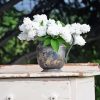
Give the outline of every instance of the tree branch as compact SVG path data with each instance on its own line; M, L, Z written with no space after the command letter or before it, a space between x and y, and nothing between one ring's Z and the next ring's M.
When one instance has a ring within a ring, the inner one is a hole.
M40 0L38 5L34 7L33 11L27 16L31 17L35 14L40 14L44 13L47 14L54 8L60 4L61 0L45 0L45 3L44 0Z
M36 58L36 52L31 52L22 56L16 60L10 63L13 64L24 64L28 62L28 61L33 59Z
M5 5L4 3L0 8L0 15L1 17L3 13L6 12L11 8L17 3L22 0L12 0L8 1Z
M96 36L98 37L95 37L87 39L86 43L87 42L88 43L93 42L99 40L100 40L100 36Z
M18 29L14 29L14 30L9 31L5 33L5 34L0 40L0 47L3 47L8 40L13 36L17 35L18 32L19 34L19 30Z

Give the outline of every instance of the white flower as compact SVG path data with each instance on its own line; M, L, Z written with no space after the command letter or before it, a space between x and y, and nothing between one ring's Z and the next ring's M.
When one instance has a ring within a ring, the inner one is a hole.
M83 33L86 33L90 31L90 26L86 24L74 23L72 24L70 25L72 26L69 26L71 33L71 34L75 34L79 35Z
M41 25L37 31L37 36L42 37L40 36L45 36L46 34L46 27L42 26Z
M47 34L52 35L50 36L55 36L59 35L59 28L56 24L52 25L52 24L48 26L47 30Z
M18 38L18 39L22 40L26 40L27 38L27 34L26 34L22 32L17 36Z
M82 36L78 35L75 35L74 37L75 41L74 45L75 44L82 46L85 45L86 41L84 40Z
M32 30L28 31L28 33L27 40L33 40L36 35L36 30Z
M71 43L72 41L72 37L70 33L70 29L66 28L67 27L62 27L62 29L60 31L60 35L66 42Z
M25 40L29 41L30 40L34 40L36 36L40 37L44 36L49 35L52 37L59 37L59 36L65 40L67 44L68 43L71 44L73 40L72 35L74 36L75 42L74 44L77 44L81 46L85 45L86 42L85 41L82 36L79 36L83 33L86 33L90 31L90 26L86 24L82 24L78 23L68 24L64 26L62 24L60 21L55 21L54 19L50 19L48 20L46 15L45 14L41 14L41 15L38 14L33 16L34 20L32 20L29 18L28 17L24 18L22 25L19 26L19 30L21 31L21 34L18 35L18 38L21 40Z
M62 25L60 21L57 21L57 25L60 27L62 27Z
M40 25L40 24L34 21L32 23L32 29L36 30L39 29Z
M26 17L25 19L24 17L23 23L26 30L34 29L33 28L33 22L29 19L31 18Z
M34 21L39 22L43 21L41 20L46 21L47 20L47 16L45 14L41 14L41 15L38 14L33 16L34 20Z
M72 25L69 24L65 25L65 28L70 30L71 26Z
M62 26L59 20L56 24L55 20L51 19L49 19L48 22L47 30L47 34L51 35L52 36L56 36L60 34L60 29L61 31Z
M65 43L70 43L71 44L72 43L72 39L71 35L66 33L67 34L62 34L61 37L67 42Z
M41 24L41 22L44 26L47 25L48 19L47 21L47 16L45 14L41 14L41 15L38 14L33 16L34 20L32 20Z
M25 40L29 41L30 40L34 40L35 35L36 37L36 32L35 31L31 31L31 29L28 33L22 32L20 32L22 33L18 35L18 38L21 40Z
M25 24L23 24L19 26L19 30L25 32L26 30L25 26L23 25Z
M71 23L70 30L71 34L82 34L81 29L80 31L81 25L80 23L73 23L72 25Z
M90 31L90 26L86 24L82 24L80 28L80 29L82 33L86 33Z
M19 30L25 32L26 31L39 29L39 23L32 21L27 17L28 18L24 18L23 23L23 24L19 26Z
M31 19L27 17L28 18L24 18L23 23L23 24L19 26L19 30L23 32L17 37L21 40L25 40L29 41L30 40L34 40L34 38L36 35L37 29L38 31L40 27L39 23L29 20ZM24 35L25 35L25 36L24 37Z
M54 19L49 19L48 22L48 26L51 25L55 25L56 23Z
M21 35L20 33L18 37L20 40L25 40L30 41L28 40L33 40L36 35L36 31L35 28L37 27L37 23L36 25L32 20L31 22L30 18L26 17L28 18L24 18L23 23L23 24L19 26L20 31L22 31Z

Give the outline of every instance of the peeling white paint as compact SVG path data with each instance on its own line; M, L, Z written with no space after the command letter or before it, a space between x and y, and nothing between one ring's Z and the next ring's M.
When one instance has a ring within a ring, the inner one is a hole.
M74 76L80 76L78 77L91 76L100 75L100 69L98 65L99 64L90 64L87 63L83 64L68 64L63 67L61 72L40 72L43 70L38 66L40 65L0 65L0 78L12 78L16 77L14 78L21 77L59 77Z

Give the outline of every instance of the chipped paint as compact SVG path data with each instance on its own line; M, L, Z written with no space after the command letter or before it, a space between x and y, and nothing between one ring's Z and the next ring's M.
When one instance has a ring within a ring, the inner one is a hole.
M40 78L43 77L43 78L48 77L67 77L67 76L71 77L75 76L78 77L82 77L91 76L100 75L100 68L98 64L92 63L84 63L80 64L76 63L77 64L68 64L63 67L61 72L40 72L43 70L38 66L40 65L0 65L0 78L18 78L23 77L21 78L27 77L27 78L31 77L35 78L36 77Z

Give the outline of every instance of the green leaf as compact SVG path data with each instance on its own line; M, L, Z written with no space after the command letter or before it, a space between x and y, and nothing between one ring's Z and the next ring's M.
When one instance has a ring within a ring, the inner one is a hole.
M43 42L44 41L44 37L37 37L36 40Z
M44 45L46 46L50 45L51 42L51 38L46 38L44 41Z
M41 26L43 26L43 19L40 23Z
M55 52L56 51L57 52L59 48L59 44L58 40L54 39L51 39L51 45Z
M58 38L59 45L64 44L65 41L61 38Z

